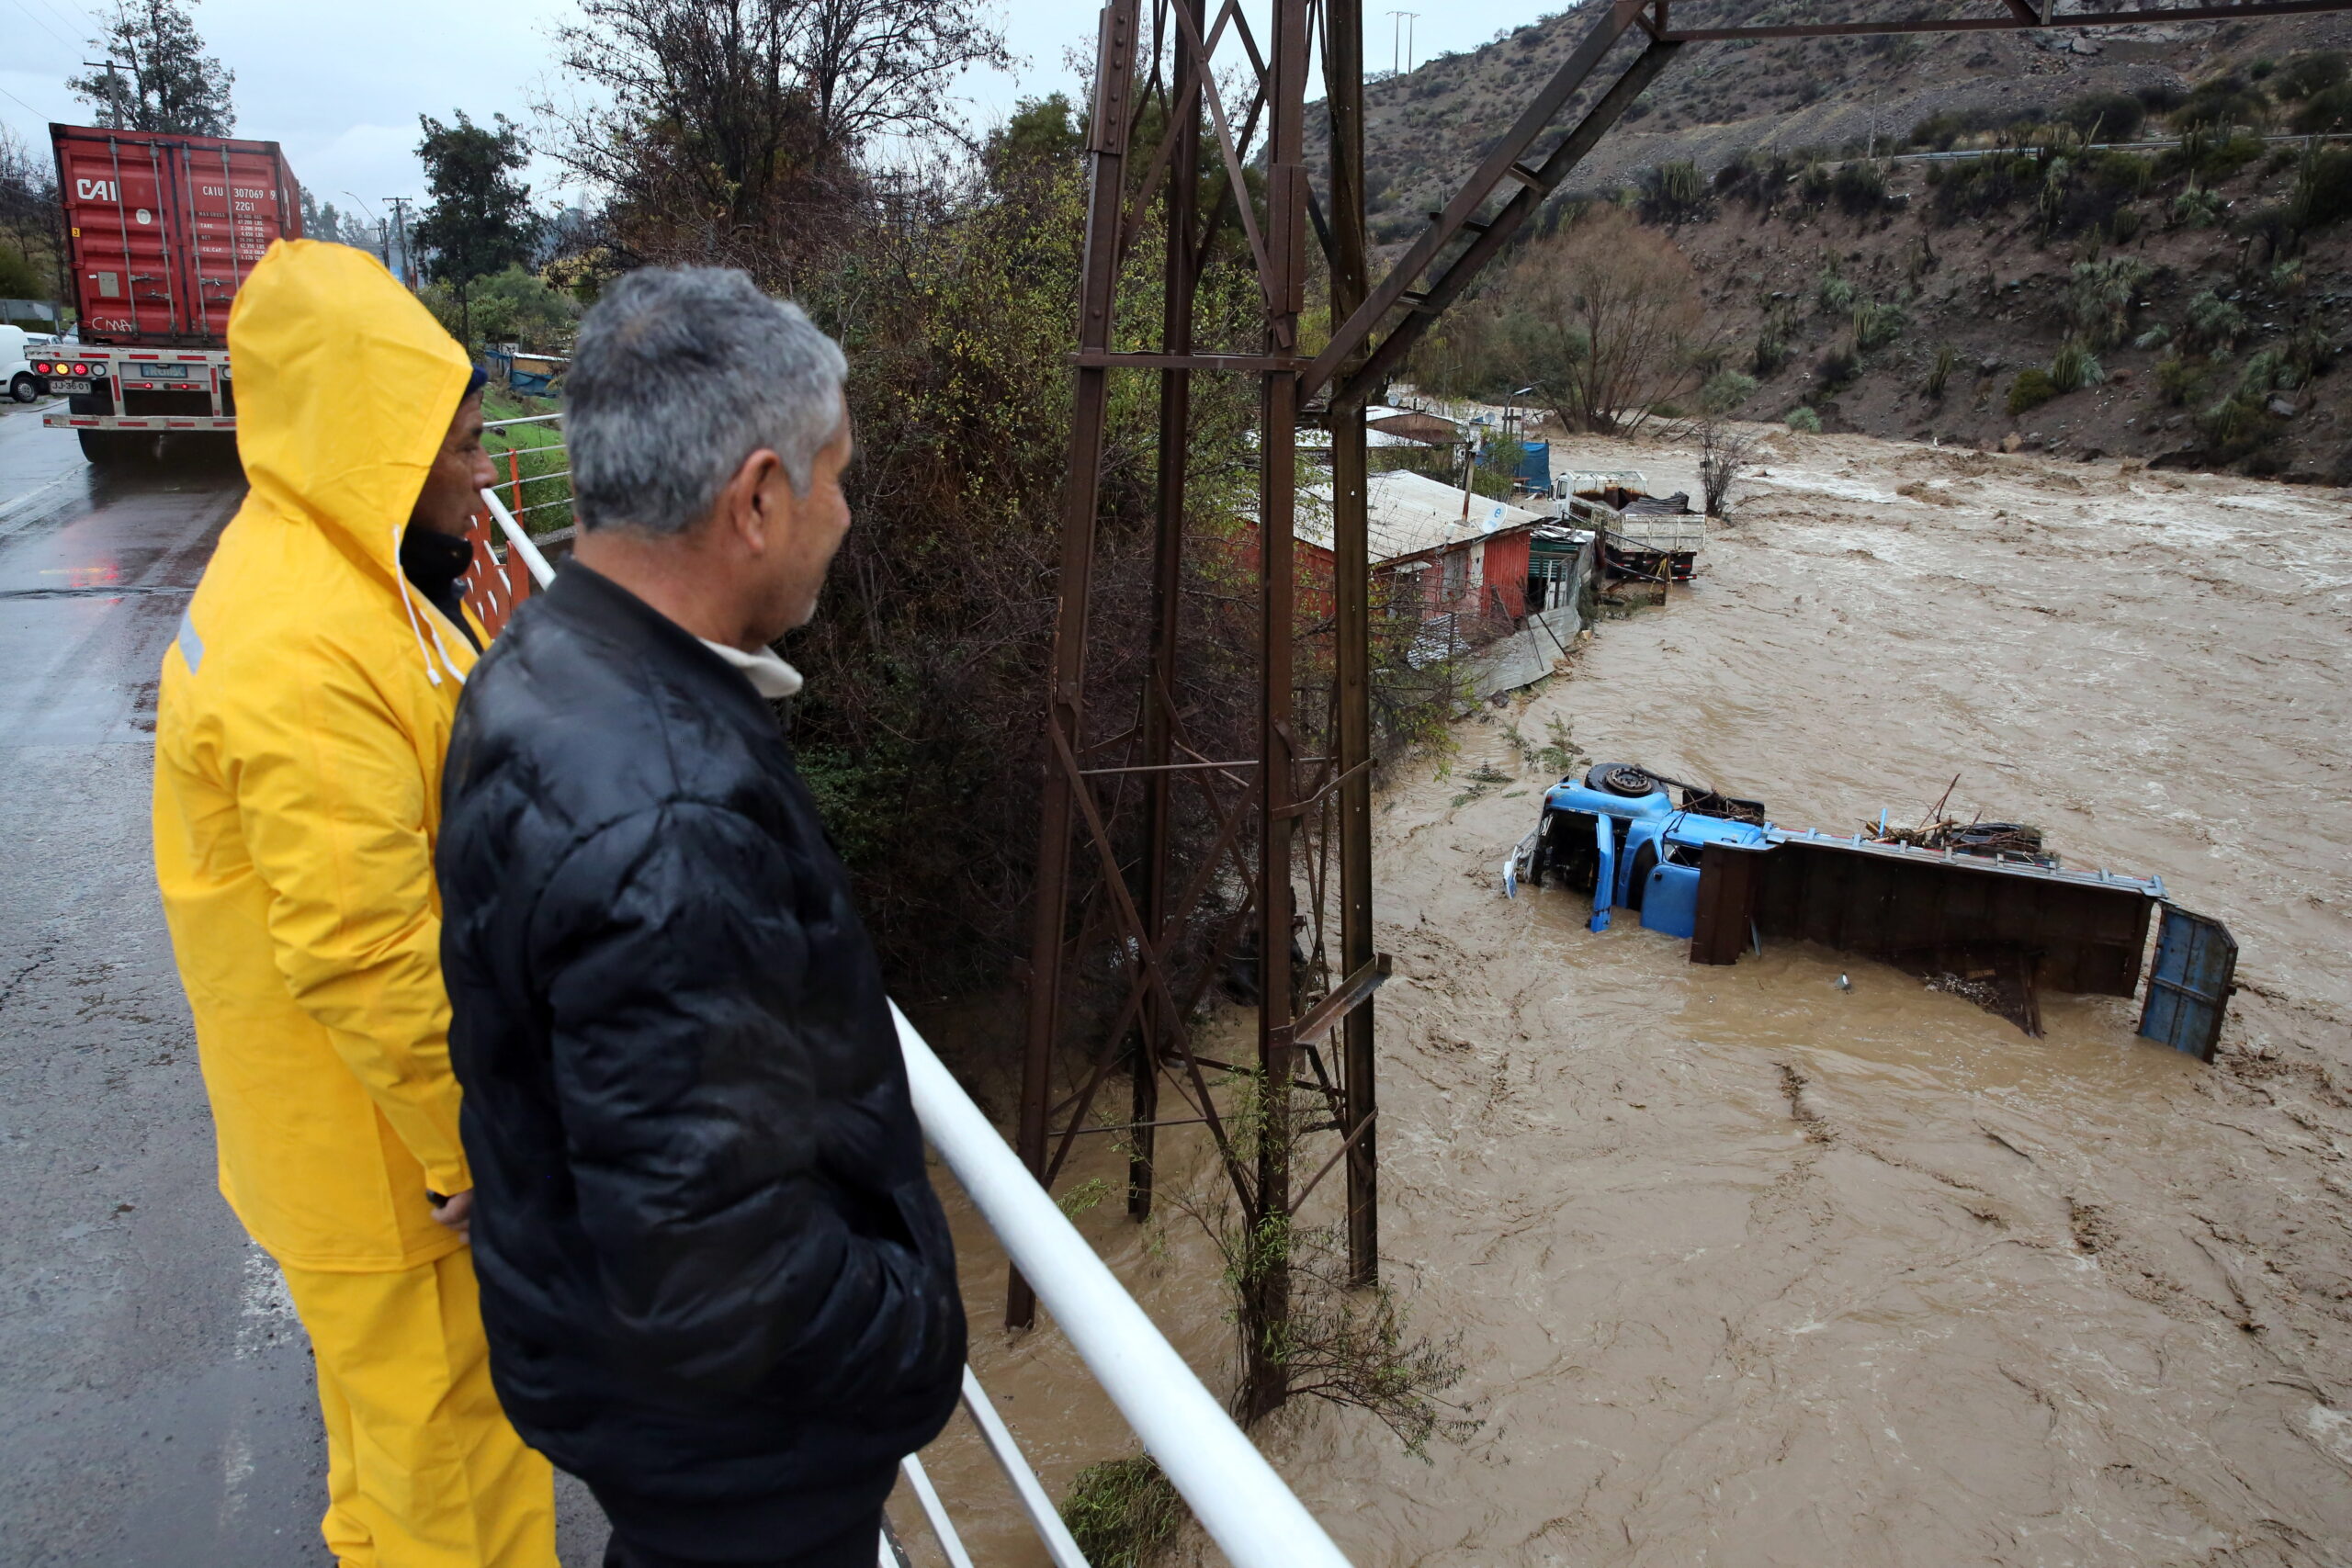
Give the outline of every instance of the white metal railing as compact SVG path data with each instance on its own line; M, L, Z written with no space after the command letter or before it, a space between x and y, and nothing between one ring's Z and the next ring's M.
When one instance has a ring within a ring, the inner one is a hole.
M560 440L537 447L515 446L492 456L509 457L510 478L495 482L514 488L516 497L510 510L518 520L532 513L552 507L570 507L572 499L569 491L551 499L526 503L521 499L521 487L538 483L569 479L572 475L568 468L542 474L522 474L513 471L516 464L513 454L562 450L564 444ZM559 427L563 415L559 412L484 422L485 432L541 423Z
M552 580L554 570L514 515L492 490L486 489L480 492L495 523L506 538L510 547L525 561L537 588L545 588Z
M925 1133L1086 1365L1234 1568L1347 1568L1347 1562L1319 1525L1181 1358L894 1005L892 1009L916 1111ZM967 1409L978 1387L967 1375Z
M894 1002L891 1006L913 1104L923 1131L1099 1383L1234 1568L1350 1568L1335 1544L1038 1183ZM1089 1568L1086 1560L969 1366L963 1372L962 1402L1057 1568ZM909 1455L901 1467L951 1568L975 1567L918 1456ZM484 491L493 516L543 589L554 571L501 502ZM899 1559L887 1533L879 1545L878 1568L894 1568Z

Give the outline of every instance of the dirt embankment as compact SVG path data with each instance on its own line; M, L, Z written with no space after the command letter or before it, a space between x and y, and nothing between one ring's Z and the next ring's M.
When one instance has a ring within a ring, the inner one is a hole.
M1387 782L1379 814L1380 940L1399 967L1380 1005L1386 1269L1424 1328L1461 1329L1481 1434L1420 1464L1365 1419L1306 1412L1274 1437L1277 1460L1358 1564L2274 1564L2340 1563L2352 1544L2352 923L2347 917L2352 550L2344 495L2092 463L1775 434L1775 455L1690 590L1601 631L1576 670L1513 709L1466 721L1449 772L1421 762ZM1540 745L1556 718L1583 750L1760 795L1783 824L1843 827L1884 806L1922 811L1957 771L1961 808L2040 823L2071 863L2160 874L2180 902L2229 920L2243 946L2242 993L2214 1066L2134 1041L2131 1003L2050 997L2041 1041L1895 971L1823 951L1781 946L1727 970L1692 967L1682 944L1631 928L1588 933L1572 894L1498 897L1493 873L1551 778L1510 740L1507 723ZM1049 1335L1014 1343L979 1326L974 1357L1055 1484L1125 1443ZM1223 1354L1214 1278L1126 1222L1110 1201L1080 1222L1204 1368ZM1598 444L1577 458L1686 483L1689 452ZM990 1300L999 1277L967 1224L971 1299ZM1514 782L1474 787L1480 762Z
M1868 217L1786 206L1769 215L1733 200L1673 232L1699 273L1710 324L1734 368L1757 372L1758 338L1780 335L1786 347L1743 412L1776 421L1800 403L1815 407L1828 429L1986 447L2005 445L2066 457L2135 457L2193 468L2233 464L2302 482L2352 483L2352 371L2340 360L2352 334L2352 224L2308 237L2296 272L2276 278L2267 243L2231 231L2230 218L2288 199L2297 175L2284 149L2213 188L2230 204L2220 227L2172 227L2164 213L2171 187L2160 185L2141 205L2148 216L2129 245L2042 235L2030 205L1951 223L1939 217L1926 164L1891 164L1888 191L1905 207ZM2050 368L2061 346L2076 334L2075 267L2092 258L2143 264L2120 340L2096 355L2108 379L2014 414L2008 398L2020 371ZM2283 396L2256 446L2219 449L2199 417L2232 391L2250 357L2301 330L2339 357L2316 378ZM2199 362L2189 383L2165 386L2158 366L2190 340L2189 319L2220 308L2239 322L2228 349ZM1893 307L1903 313L1891 342L1860 353L1849 382L1839 382L1835 355L1852 347L1854 303ZM1930 387L1935 365L1946 347L1953 355L1940 392ZM2144 349L2133 344L2157 327L2166 335ZM1823 288L1833 273L1848 288Z

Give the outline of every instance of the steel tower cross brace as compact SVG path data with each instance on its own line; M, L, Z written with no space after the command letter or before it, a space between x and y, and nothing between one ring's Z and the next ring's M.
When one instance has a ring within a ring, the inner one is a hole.
M1149 1213L1159 1129L1206 1125L1248 1216L1288 1216L1334 1168L1343 1166L1350 1274L1366 1283L1378 1275L1374 995L1389 966L1374 947L1370 814L1372 731L1365 408L1441 314L1495 261L1653 80L1690 44L1725 39L2077 28L2261 17L2352 9L2352 0L2266 0L2089 9L2092 0L1912 0L1933 13L1829 24L1742 25L1732 0L1597 0L1579 39L1441 212L1375 284L1365 230L1362 0L1273 0L1264 50L1237 1L1153 0L1148 32L1142 0L1110 0L1102 12L1086 154L1089 183L1041 809L1017 1144L1029 1168L1049 1186L1081 1132L1129 1134L1129 1212ZM1247 374L1260 378L1258 572L1260 707L1254 756L1212 760L1187 743L1176 699L1185 662L1182 612L1193 376ZM1149 667L1131 729L1091 750L1122 747L1129 763L1089 768L1087 660L1111 372L1155 370L1159 388ZM1303 1186L1292 1181L1289 1096L1265 1095L1279 1131L1244 1162L1203 1068L1183 1027L1214 964L1180 975L1170 955L1201 937L1203 897L1220 874L1247 886L1257 957L1259 1081L1323 1093L1339 1143ZM1298 755L1293 660L1296 435L1302 419L1327 426L1331 438L1335 667L1332 757ZM1310 811L1331 810L1337 845L1340 965L1322 998L1298 1011L1290 987L1293 853ZM1193 314L1204 257L1228 224L1246 241L1265 310L1258 352L1199 351ZM1125 1001L1084 1052L1084 1082L1057 1105L1052 1087L1075 948L1091 940L1125 947ZM1119 268L1159 204L1165 249L1159 344L1143 350L1114 345ZM1319 204L1306 175L1307 86L1319 33L1329 145L1329 187ZM1196 792L1216 832L1198 864L1174 864L1172 821L1186 792ZM1334 325L1321 343L1301 342L1312 232L1318 241ZM1122 782L1142 779L1141 860L1124 864L1114 837ZM1124 1064L1131 1076L1130 1121L1115 1130L1086 1123L1108 1076ZM1073 922L1072 857L1081 840L1101 878L1092 909ZM1148 102L1159 103L1165 129L1137 174L1130 142ZM1213 149L1228 178L1213 211L1202 211L1201 152ZM1035 1298L1016 1274L1009 1288L1008 1325L1031 1322ZM1731 17L1725 26L1674 27L1669 11ZM1249 104L1227 104L1219 87L1253 85ZM1184 1115L1162 1116L1163 1089L1185 1100ZM1338 1032L1336 1082L1318 1048ZM1253 164L1263 168L1262 211L1246 177Z

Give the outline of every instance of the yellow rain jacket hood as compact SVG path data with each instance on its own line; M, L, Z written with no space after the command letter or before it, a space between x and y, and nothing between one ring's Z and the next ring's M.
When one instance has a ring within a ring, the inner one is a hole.
M461 1245L431 1217L426 1193L469 1190L446 1042L448 1010L438 962L440 911L433 868L442 764L458 695L473 657L466 639L401 578L398 543L470 377L466 354L375 259L348 247L301 241L274 243L236 296L228 326L248 497L225 530L164 661L158 711L153 827L159 883L215 1118L221 1190L252 1235L286 1263L320 1271L413 1268Z

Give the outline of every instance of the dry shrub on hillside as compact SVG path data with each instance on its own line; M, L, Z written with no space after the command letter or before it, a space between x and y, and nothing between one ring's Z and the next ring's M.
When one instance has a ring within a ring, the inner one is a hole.
M1493 298L1501 322L1500 366L1515 382L1537 384L1547 405L1568 429L1611 432L1637 427L1659 403L1687 395L1702 380L1707 332L1695 272L1679 248L1665 234L1645 228L1620 208L1598 207L1550 239L1531 245Z

